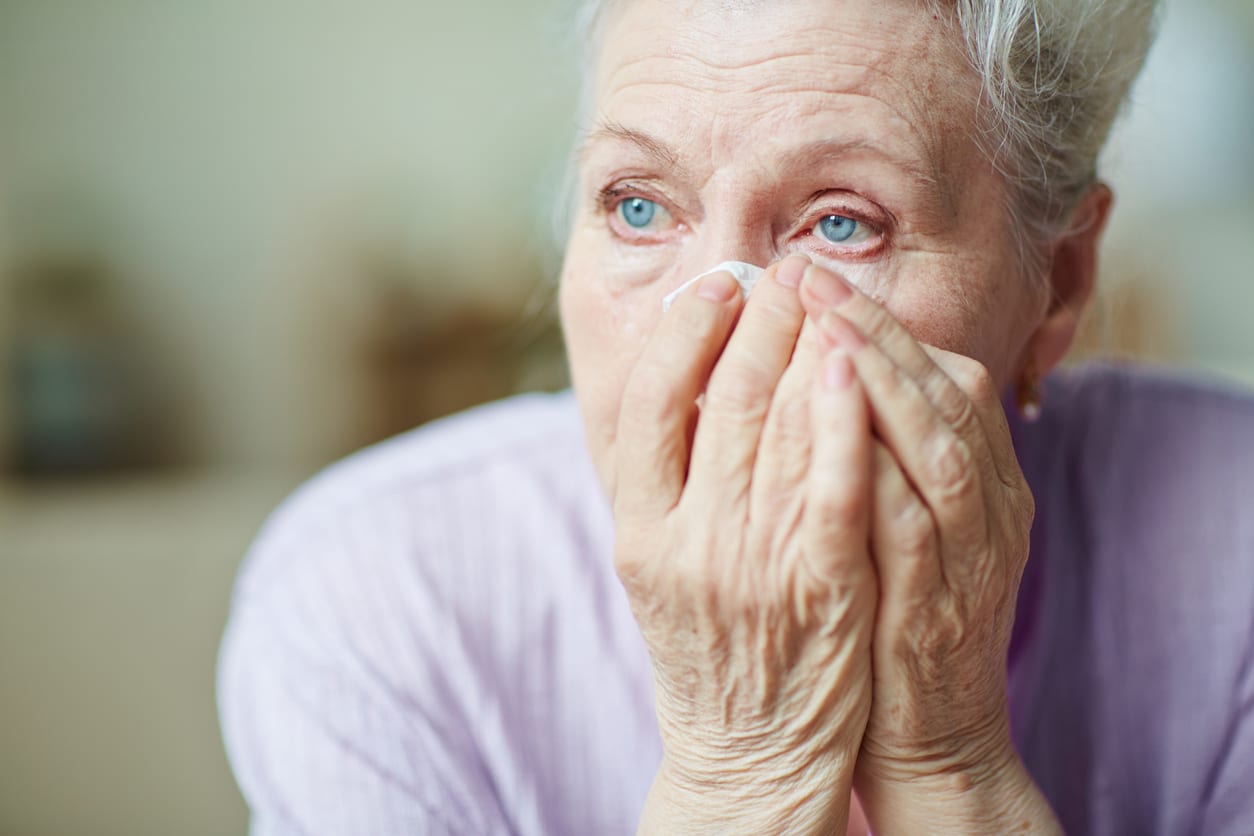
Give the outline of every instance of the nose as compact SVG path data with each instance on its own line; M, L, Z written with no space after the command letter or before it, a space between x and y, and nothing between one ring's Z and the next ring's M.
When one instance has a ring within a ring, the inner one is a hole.
M765 268L778 257L772 236L769 221L755 218L743 208L725 203L721 206L709 210L691 238L681 258L684 277L695 276L723 262L738 261Z

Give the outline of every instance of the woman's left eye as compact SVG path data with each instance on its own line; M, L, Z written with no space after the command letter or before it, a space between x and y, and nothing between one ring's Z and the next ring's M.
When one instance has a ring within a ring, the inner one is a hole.
M837 214L831 214L820 219L813 229L814 233L829 243L846 245L862 243L874 234L874 230L868 225L853 218Z

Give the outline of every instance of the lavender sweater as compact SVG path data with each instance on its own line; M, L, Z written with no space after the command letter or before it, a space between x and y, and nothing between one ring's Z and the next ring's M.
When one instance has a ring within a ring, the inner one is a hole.
M313 480L282 507L262 531L240 574L220 659L219 700L228 753L252 812L252 834L632 833L660 756L647 655L611 566L612 520L585 450L576 404L568 394L515 398L438 422L360 453ZM1070 833L1254 835L1254 400L1142 372L1094 367L1052 378L1042 421L1014 427L1016 446L1039 505L1009 660L1012 725L1019 751Z

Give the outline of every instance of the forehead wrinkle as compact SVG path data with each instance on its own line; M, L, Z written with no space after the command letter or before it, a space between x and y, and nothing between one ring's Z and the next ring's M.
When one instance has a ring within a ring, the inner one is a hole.
M618 134L659 165L675 170L692 150L681 141L671 146L639 128L663 127L680 131L669 140L703 137L710 149L709 158L685 160L692 166L702 166L738 155L740 125L772 121L774 132L788 126L776 113L803 119L822 114L847 114L852 125L865 124L870 131L861 143L847 145L845 151L875 151L933 197L940 213L951 220L957 213L957 197L948 166L966 156L967 133L942 131L937 115L966 109L964 104L947 100L943 92L952 90L961 100L969 78L955 45L931 31L855 31L838 25L811 29L802 40L775 52L723 48L739 38L715 37L721 32L700 25L689 15L686 27L656 38L652 19L628 28L631 39L609 39L608 45L623 45L613 60L599 62L598 100L608 106L625 96L633 103L633 131ZM947 60L922 62L934 69L923 78L914 78L919 61L905 59L897 41L902 37L917 44L925 55ZM655 126L651 115L640 125L640 102L672 103L656 113L663 120ZM856 106L850 100L862 98L879 110L878 118ZM702 128L691 120L706 114L713 121ZM605 136L605 131L594 131L589 140Z
M776 172L808 171L826 163L844 162L850 154L867 154L884 160L930 191L940 203L940 209L951 218L955 212L950 191L936 160L925 154L921 160L906 154L894 152L869 136L852 136L817 139L796 147L780 148ZM604 119L587 134L580 147L580 155L585 156L594 145L603 142L622 142L634 147L661 168L681 174L687 170L682 153L663 139L642 128L631 127L615 120Z
M603 98L615 99L626 90L641 90L653 86L684 89L691 106L701 109L697 102L710 95L735 94L739 102L776 111L781 105L770 106L773 99L799 96L861 98L889 112L893 120L917 139L919 161L892 154L883 155L913 178L937 192L947 215L954 214L953 197L943 163L949 156L943 147L945 136L932 129L926 116L928 108L919 98L921 93L900 82L891 67L897 57L890 51L864 47L858 51L868 55L868 60L860 64L844 53L802 51L778 53L760 59L723 66L696 52L675 50L628 59L611 69L602 86ZM800 84L810 73L760 72L765 65L812 61L821 56L827 72L847 76L837 89ZM669 148L663 157L658 141L645 142L638 135L631 140L655 159L670 166L678 165L678 154ZM667 68L677 63L699 72L687 75L688 83L679 83L668 78ZM810 115L829 109L785 101L781 103L786 109ZM758 120L765 114L744 113L739 118ZM712 148L721 147L717 139L711 136ZM871 86L870 91L860 91L855 88ZM890 88L898 95L885 95Z

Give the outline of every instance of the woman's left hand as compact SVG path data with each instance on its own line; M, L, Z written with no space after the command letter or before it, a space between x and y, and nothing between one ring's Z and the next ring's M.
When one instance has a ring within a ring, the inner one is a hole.
M1060 832L1050 809L1015 752L1010 736L1006 691L1006 661L1018 587L1027 558L1035 503L1017 460L997 389L987 369L972 359L921 344L881 306L827 270L812 265L803 282L802 301L828 345L846 349L867 396L878 440L871 549L879 576L880 600L873 644L873 703L854 778L860 800L874 832Z

